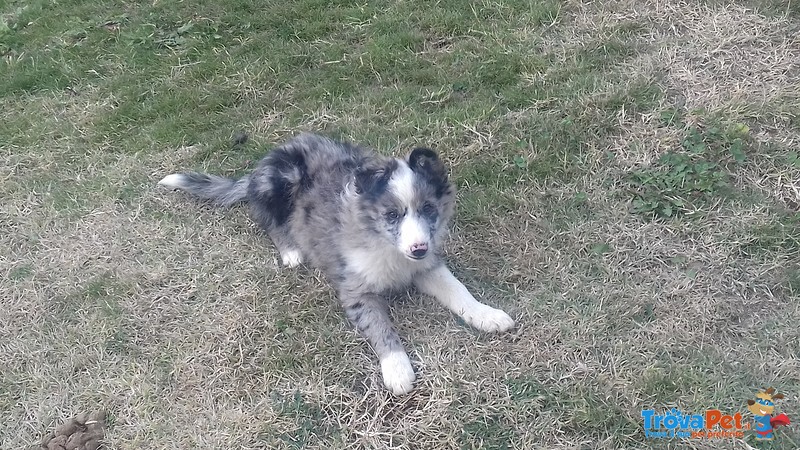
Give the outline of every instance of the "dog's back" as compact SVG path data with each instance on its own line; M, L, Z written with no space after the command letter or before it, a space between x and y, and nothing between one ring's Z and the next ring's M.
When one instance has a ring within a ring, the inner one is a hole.
M271 151L260 163L249 179L247 197L256 221L266 230L285 226L290 219L298 221L297 213L304 213L301 221L306 222L315 208L330 206L334 206L331 201L342 192L348 179L364 159L364 151L359 147L334 141L314 134L304 133ZM301 198L317 197L328 202L317 202L298 208Z

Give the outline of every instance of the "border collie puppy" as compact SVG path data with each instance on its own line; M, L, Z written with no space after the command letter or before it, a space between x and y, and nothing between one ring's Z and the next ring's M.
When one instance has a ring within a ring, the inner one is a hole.
M305 263L321 269L336 289L347 317L371 345L380 361L384 385L394 394L401 395L412 390L415 376L410 360L390 319L387 298L389 294L414 286L423 293L433 297L472 326L485 332L501 332L514 328L514 320L504 312L478 302L445 266L439 255L454 210L455 188L448 180L445 167L433 150L417 147L404 159L380 156L354 145L335 141L318 135L303 133L271 151L251 174L237 180L199 173L172 174L163 178L158 184L184 191L225 207L245 200L249 204L252 217L269 235L280 254L284 265L292 267Z

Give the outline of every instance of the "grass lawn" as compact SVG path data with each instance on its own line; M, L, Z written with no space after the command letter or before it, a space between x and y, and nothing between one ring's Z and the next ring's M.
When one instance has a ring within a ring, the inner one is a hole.
M43 436L74 415L103 408L107 413L105 449L395 448L400 449L800 449L800 131L800 2L790 1L546 0L352 2L245 0L216 1L0 0L0 416L0 448L37 448ZM302 129L366 144L385 154L403 154L418 144L438 149L459 188L458 211L446 256L453 270L481 300L510 312L518 329L502 336L474 332L430 299L411 293L391 310L418 374L411 395L394 398L383 389L376 357L346 321L325 278L309 268L282 269L270 241L251 224L243 208L216 210L155 186L163 175L192 168L232 176L244 173L268 150ZM642 409L739 412L751 423L746 401L770 385L786 396L776 407L794 421L770 443L758 443L750 430L743 439L647 439L643 429ZM232 145L241 129L251 137L245 146Z

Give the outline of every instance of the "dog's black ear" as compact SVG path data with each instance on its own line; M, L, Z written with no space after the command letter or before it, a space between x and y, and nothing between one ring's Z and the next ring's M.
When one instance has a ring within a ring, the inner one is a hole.
M397 165L396 160L392 160L368 158L361 162L355 173L355 186L357 194L366 194L372 196L377 196L384 192L387 186L392 173L395 169Z
M436 187L437 195L439 198L447 191L448 183L447 171L444 165L435 152L429 148L419 147L413 150L408 156L407 161L411 169L420 175Z
M409 165L412 170L424 176L431 178L439 178L445 181L447 180L446 168L434 151L428 148L419 147L412 150L407 159Z

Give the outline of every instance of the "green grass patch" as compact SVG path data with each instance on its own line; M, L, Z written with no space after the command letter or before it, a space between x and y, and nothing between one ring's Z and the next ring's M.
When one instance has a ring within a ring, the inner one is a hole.
M741 248L746 254L754 256L771 255L777 252L789 254L800 254L800 213L788 213L780 216L775 220L767 224L755 227L747 233L752 239L748 242L742 244Z
M648 403L655 405L668 405L672 399L680 397L686 393L685 390L687 386L696 386L702 377L692 373L690 368L681 366L676 364L663 367L656 366L646 369L641 377L639 382L642 393L647 396Z
M736 2L747 7L752 8L762 14L770 16L782 17L787 15L793 17L800 17L800 3L793 0L740 0Z
M652 166L631 172L627 177L633 197L632 206L633 212L649 218L665 218L690 214L702 214L703 208L717 201L729 198L735 191L730 179L731 172L736 166L745 162L749 129L743 124L735 124L725 129L714 125L706 127L688 127L680 148L663 154ZM679 119L676 111L668 110L662 114L662 119L669 123L676 123Z
M11 269L8 275L9 279L16 281L21 281L29 278L33 275L34 271L33 266L29 264L22 264L16 266Z
M615 446L622 447L631 443L633 437L640 428L640 424L629 418L628 413L610 395L606 395L599 386L574 386L575 391L567 394L562 393L565 408L569 418L565 425L573 432L595 439L601 437L608 438Z
M569 230L571 226L593 220L597 212L593 206L586 192L578 191L571 195L557 196L546 193L540 197L542 204L542 212L547 214L545 216L554 232L564 232Z
M783 277L783 285L786 289L788 291L789 295L796 296L800 293L800 270L796 267L788 267L784 270Z
M81 323L85 314L94 314L98 317L115 323L125 314L119 303L120 299L130 294L130 287L127 282L119 279L114 273L106 272L95 276L64 297L54 298L51 303L54 321L76 324Z
M521 174L514 169L493 173L491 167L498 167L492 164L472 166L460 173L457 181L461 184L460 191L459 214L467 218L469 223L485 223L489 217L486 213L492 209L499 209L511 214L518 209L518 200L511 191L510 187L519 181Z
M511 397L514 401L519 403L536 402L540 408L546 408L556 406L558 400L553 398L546 385L531 377L518 377L505 380L511 394Z
M717 163L711 162L702 157L694 157L690 154L669 152L658 160L656 167L633 172L630 179L636 190L633 206L633 212L646 216L670 217L696 211L717 198L728 194L730 187L727 174L721 170Z
M297 449L307 448L310 444L323 442L339 432L338 428L334 426L324 418L324 413L320 406L308 401L301 392L297 391L289 395L273 394L273 401L280 414L296 421L297 427L295 431L282 433L277 437L290 448Z
M648 113L654 110L658 105L663 96L663 91L653 80L639 79L613 92L599 102L598 106L605 110L610 110L615 111L624 110L628 113L633 114L639 114Z
M490 449L505 450L512 448L512 440L515 434L515 430L511 427L505 424L502 417L497 415L489 415L478 420L472 421L464 424L460 439L460 448L464 450Z

